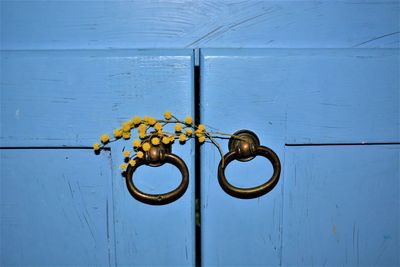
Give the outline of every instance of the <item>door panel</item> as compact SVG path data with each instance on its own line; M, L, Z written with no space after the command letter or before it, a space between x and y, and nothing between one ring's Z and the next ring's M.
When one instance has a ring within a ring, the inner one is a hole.
M352 265L357 259L347 250L353 247L352 231L359 231L359 263L371 263L372 258L379 264L398 264L399 259L392 254L399 249L398 235L399 215L399 152L397 147L346 146L343 151L322 144L331 143L399 142L399 67L397 50L311 49L249 49L231 50L207 49L201 51L201 119L209 129L230 133L240 129L249 129L257 134L262 144L273 149L278 155L284 168L281 174L281 180L275 188L265 196L250 200L236 199L226 194L217 183L217 168L220 158L217 148L206 145L202 147L201 168L201 206L202 258L204 265L246 266L251 265L323 265L326 261L328 265ZM234 162L227 167L227 178L235 185L245 187L255 186L264 182L273 173L266 160L258 157L251 162L242 163ZM294 178L295 168L307 171L301 179L309 179L309 173L314 172L324 177L324 181L308 182ZM313 221L308 221L304 200L313 197ZM307 250L308 240L315 246L332 250L313 257L314 249ZM292 155L297 148L302 149L304 160L296 166L293 162ZM392 249L382 252L381 236L390 236ZM377 187L374 177L384 177L387 183L376 192L368 192ZM382 206L389 205L390 213L374 212ZM370 237L361 237L360 233L366 234L373 225L377 226ZM364 183L356 197L351 193L357 188L357 184ZM346 179L351 180L349 189L340 187ZM221 140L221 145L227 153L227 140ZM310 152L319 160L311 164ZM345 161L346 170L335 171ZM292 183L302 183L308 186L296 188ZM340 185L332 179L341 174ZM319 212L330 220L326 221L318 217ZM308 152L307 145L317 144ZM339 247L338 258L333 258ZM293 209L287 206L295 202ZM293 147L289 145L298 145L306 147ZM340 211L335 209L338 202ZM366 243L360 245L363 238ZM351 171L351 166L358 170Z
M223 130L231 132L240 127L251 127L261 133L266 132L277 140L284 138L284 142L289 144L320 143L394 142L399 142L399 74L400 68L398 49L271 49L217 50L207 49L202 51L202 70L203 108L205 117L210 112L217 118L224 118ZM281 128L286 128L283 138Z
M187 115L193 115L193 50L71 50L35 51L2 51L2 62L1 118L2 122L1 147L91 147L103 133L110 133L123 122L135 115L146 115L162 118L164 112L169 110L182 119ZM142 266L146 264L159 265L194 265L194 217L194 170L193 156L194 142L188 142L183 146L175 144L172 151L182 158L188 166L190 177L189 186L184 196L170 205L155 207L141 203L131 197L127 190L125 180L121 175L119 167L123 160L122 149L132 149L131 141L120 141L109 145L112 158L111 165L113 198L112 203L115 219L115 261L117 265ZM140 188L154 194L168 191L179 182L180 175L174 167L167 165L160 169L143 166L135 174ZM83 164L97 160L93 153L79 163ZM102 204L106 200L99 197L97 201ZM54 168L58 168L59 163L55 163Z
M236 48L241 47L269 47L326 48L339 47L343 48L356 47L366 48L377 47L399 47L398 16L400 9L398 1L243 1L239 0L219 1L194 1L190 0L174 1L75 1L3 1L1 3L1 19L2 49L59 49L94 48L98 49L121 48L156 48L171 47L175 48L214 47Z
M244 200L231 197L222 190L218 182L217 170L220 159L218 151L214 146L206 144L202 146L201 155L201 215L202 265L207 266L234 266L279 265L281 257L282 230L283 190L281 182L265 197ZM201 71L201 87L200 91L201 115L202 120L208 129L228 133L232 133L241 129L249 129L257 134L262 144L274 149L284 165L284 150L285 118L284 106L285 92L274 86L266 86L266 82L274 78L264 69L265 61L257 57L251 59L243 55L243 50L233 50L231 55L227 50L202 50L200 65ZM234 162L228 165L226 172L227 179L237 186L254 186L265 182L265 177L273 173L267 160L258 157L251 162L239 163ZM228 140L218 140L226 154Z
M92 149L4 149L0 151L1 177L1 266L40 266L73 265L87 266L91 265L104 266L113 265L115 258L114 221L112 191L111 157L108 150L97 157L93 156Z
M384 145L382 146L286 147L284 187L283 244L282 258L284 266L315 265L337 266L341 265L354 266L358 265L391 266L398 266L400 262L399 254L400 248L400 177L399 166L400 145Z
M191 144L186 144L187 148L177 148L175 143L173 152L183 159L189 168L189 186L185 194L176 201L167 205L155 206L144 204L132 198L127 189L125 179L121 176L118 168L114 169L114 200L117 259L117 265L122 266L193 266L195 259L195 233L194 164L190 148ZM171 165L164 165L160 168L142 167L135 174L135 182L139 188L151 194L164 193L179 184L181 178L179 171ZM112 151L113 159L117 158L118 162L122 162L121 152L122 146Z
M193 50L115 50L111 51L101 50L57 50L53 51L1 51L2 86L1 95L1 111L2 129L1 146L30 146L91 145L104 132L111 131L134 115L147 115L160 117L167 110L175 111L176 115L184 116L192 113L193 88L192 75L193 64L192 59Z

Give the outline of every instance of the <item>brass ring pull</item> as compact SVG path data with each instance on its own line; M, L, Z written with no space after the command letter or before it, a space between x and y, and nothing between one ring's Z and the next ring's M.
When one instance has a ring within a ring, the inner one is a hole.
M275 187L279 180L281 169L280 160L274 151L267 147L260 145L258 137L252 132L247 130L240 130L233 135L238 137L236 138L231 138L229 142L229 147L230 151L224 156L224 167L221 159L218 169L218 180L223 190L228 194L234 197L245 199L257 198L271 191ZM225 167L234 160L238 160L243 162L252 160L256 156L262 156L268 159L272 164L274 171L272 176L268 181L261 185L249 188L240 188L234 186L228 182L225 176Z
M137 162L135 166L131 166L129 165L126 171L126 181L127 187L131 195L137 200L147 204L156 205L163 205L168 204L180 198L185 192L188 186L189 182L189 172L187 167L184 161L178 156L174 154L170 153L170 147L166 148L161 145L156 147L152 147L149 152L146 152L144 159L135 158L136 162ZM175 166L180 170L182 177L180 185L175 189L169 192L161 194L151 194L145 193L138 189L133 182L133 174L136 169L143 165L154 167L158 167L166 163L169 163Z

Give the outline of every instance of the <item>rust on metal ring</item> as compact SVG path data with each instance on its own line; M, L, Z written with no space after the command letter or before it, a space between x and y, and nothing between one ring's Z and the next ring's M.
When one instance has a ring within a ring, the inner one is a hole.
M275 187L278 182L280 176L281 168L280 160L274 151L267 147L263 146L258 146L255 150L252 156L262 156L268 159L272 164L274 171L272 177L268 181L261 185L255 187L247 188L242 188L234 186L228 182L225 176L225 168L231 161L235 160L239 160L243 157L235 150L232 150L225 155L224 158L225 165L222 168L222 161L220 161L218 169L218 179L219 183L224 191L231 196L243 199L247 199L256 198L261 196L269 192Z
M144 159L137 158L133 159L138 163L133 167L129 165L126 171L126 183L129 191L132 196L139 201L147 204L156 205L163 205L168 204L180 198L185 192L188 186L189 182L189 174L188 169L185 163L181 158L174 154L166 153L162 161L161 165L165 163L169 163L177 167L181 171L182 179L180 185L175 189L169 192L161 194L151 194L145 193L138 189L133 182L133 174L136 169L143 165L155 167L149 162Z

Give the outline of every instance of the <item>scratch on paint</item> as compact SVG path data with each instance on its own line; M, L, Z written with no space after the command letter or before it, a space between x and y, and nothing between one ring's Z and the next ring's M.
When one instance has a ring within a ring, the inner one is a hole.
M106 201L106 225L107 239L109 245L109 211L108 198Z
M384 253L387 247L386 243L387 239L384 239L381 244L379 251L380 251L378 256L375 262L375 265L378 265L378 263L381 257Z
M73 191L69 180L68 183L68 184L70 192L72 198L74 198L74 196Z
M372 38L368 40L357 44L351 47L354 47L352 48L358 47L360 46L376 40L384 38L392 35L399 34L400 32L400 31L395 31L397 32L394 32L383 35L373 38Z
M251 21L255 19L263 16L271 12L268 12L270 11L266 12L265 12L251 17L243 20L234 24L230 26L229 25L229 29L233 29L236 28L241 25L247 22Z
M336 235L337 231L336 225L334 224L333 223L332 230L333 235Z
M201 37L194 41L185 47L187 48L195 45L199 43L206 38L213 35L215 33L222 28L224 27L222 26L220 26L207 33Z
M359 265L359 228L357 228L357 241L356 245L357 249L357 265Z
M108 258L109 266L111 266L111 255L110 246L109 229L109 211L108 198L106 201L106 228L107 242Z
M85 215L84 213L83 216L85 220L89 230L94 241L96 242L93 232L89 223L86 216Z
M352 237L353 251L355 250L354 243L355 245L355 223L353 223L353 232Z
M240 21L233 22L227 25L223 25L219 26L208 32L199 38L187 45L186 48L192 47L198 45L203 41L208 38L208 42L212 38L216 38L231 30L233 30L241 26L246 23L253 21L258 18L262 17L272 12L272 10L267 10L261 14L257 14L253 16L244 19Z

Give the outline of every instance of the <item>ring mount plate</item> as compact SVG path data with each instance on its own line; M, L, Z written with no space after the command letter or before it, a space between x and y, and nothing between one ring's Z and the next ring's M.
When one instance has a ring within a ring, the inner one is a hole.
M158 167L164 165L164 163L163 159L165 156L165 154L170 154L172 150L171 145L172 144L166 144L160 143L159 145L155 146L151 145L151 147L149 151L145 153L146 165L153 167Z
M228 145L229 151L236 151L241 149L243 151L239 154L254 154L247 156L243 156L237 159L238 161L245 162L249 161L255 158L254 152L257 147L261 145L259 139L255 133L249 130L239 130L238 132L237 130L229 140Z

